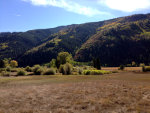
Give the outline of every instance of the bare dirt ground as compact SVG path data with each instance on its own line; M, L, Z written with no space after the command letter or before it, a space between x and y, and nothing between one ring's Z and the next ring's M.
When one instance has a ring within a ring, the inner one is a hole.
M146 73L124 72L119 73L99 76L42 76L20 77L4 78L0 78L0 113L150 113L150 73Z

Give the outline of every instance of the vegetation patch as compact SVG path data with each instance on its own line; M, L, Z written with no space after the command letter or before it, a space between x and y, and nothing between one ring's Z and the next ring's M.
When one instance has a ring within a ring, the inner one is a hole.
M25 72L22 68L22 70L19 70L17 73L18 76L22 76L27 75L26 70Z
M53 68L51 68L49 69L44 72L44 75L55 75L56 73L55 69Z
M85 75L98 75L109 74L113 73L111 71L99 70L84 70L83 73Z
M142 72L150 72L150 66L143 66L142 70L144 71Z

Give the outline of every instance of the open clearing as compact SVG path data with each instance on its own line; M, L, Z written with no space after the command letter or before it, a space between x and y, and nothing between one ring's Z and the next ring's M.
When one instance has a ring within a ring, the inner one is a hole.
M131 72L122 72L113 74L97 76L80 76L76 75L72 76L32 76L20 77L0 78L0 113L150 113L150 73L135 72Z

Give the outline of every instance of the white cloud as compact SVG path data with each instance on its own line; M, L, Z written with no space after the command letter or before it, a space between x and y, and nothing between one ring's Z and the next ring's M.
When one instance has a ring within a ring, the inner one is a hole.
M89 16L93 16L101 14L105 15L109 15L110 14L106 12L102 12L97 9L95 9L90 7L84 6L70 0L22 0L25 1L30 2L34 5L50 6L52 6L62 8L68 11L83 15Z
M107 6L112 9L119 10L125 12L131 12L138 11L144 9L148 9L150 6L150 0L98 0L100 4L105 4Z

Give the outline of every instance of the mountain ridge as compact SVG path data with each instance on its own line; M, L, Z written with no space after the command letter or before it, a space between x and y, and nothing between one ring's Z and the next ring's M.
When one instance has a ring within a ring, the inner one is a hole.
M56 58L57 54L62 51L66 51L72 54L74 58L78 61L91 61L95 57L99 57L102 61L102 65L108 64L112 67L115 61L117 66L118 65L131 62L131 60L141 63L150 62L150 58L146 58L150 55L148 53L150 48L148 45L144 45L147 42L143 42L144 44L138 44L142 46L145 50L139 54L146 54L145 51L147 51L148 56L142 59L130 58L130 56L121 58L121 54L124 54L112 45L117 46L122 48L122 45L118 46L121 40L126 39L127 46L132 42L132 43L136 45L136 40L143 40L143 37L148 37L147 39L146 39L149 45L149 35L150 26L149 24L150 14L137 14L131 16L121 17L113 19L97 22L93 22L81 24L75 24L66 26L62 26L43 30L30 30L26 32L16 33L11 33L11 36L8 32L4 37L4 33L0 33L0 40L9 39L5 41L1 41L0 46L0 58L6 58L11 57L19 61L20 66L32 65L36 64L40 64L48 62L53 58ZM15 38L15 41L20 44L21 50L19 50L14 48L18 48L12 44L10 45L6 43L13 43L12 38ZM107 57L109 53L113 55L118 57L119 60L115 60L112 62L108 59L112 59L111 57ZM102 51L100 56L99 51L102 49L104 51L108 51L104 55ZM9 51L13 50L17 53L15 56ZM110 42L111 47L105 47L101 45L109 45ZM5 50L12 54L8 55L6 54ZM132 51L137 57L139 53L138 53ZM115 51L115 49L119 52L117 54ZM93 44L93 48L89 47ZM123 47L124 48L129 49L128 47ZM113 50L113 52L109 51ZM124 42L125 44L125 41L121 41ZM122 60L125 59L125 61Z

